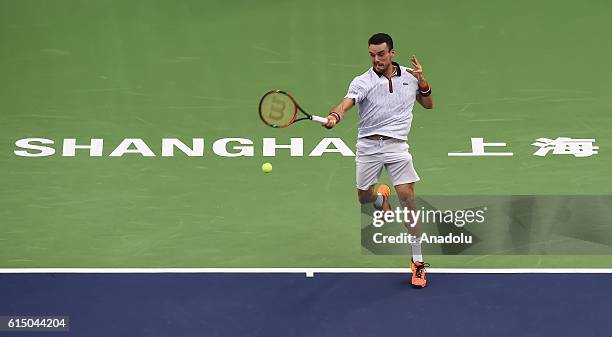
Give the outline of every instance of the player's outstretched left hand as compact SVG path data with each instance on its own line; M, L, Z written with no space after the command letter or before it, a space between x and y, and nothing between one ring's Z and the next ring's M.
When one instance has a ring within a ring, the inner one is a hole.
M411 59L412 67L413 65L413 69L412 71L408 70L419 82L420 83L424 82L425 80L423 72L423 68L422 66L416 57L416 55L413 55Z

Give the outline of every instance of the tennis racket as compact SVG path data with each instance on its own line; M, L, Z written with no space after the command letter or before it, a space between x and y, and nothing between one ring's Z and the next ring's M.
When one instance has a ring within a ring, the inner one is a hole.
M276 128L285 128L299 121L306 120L311 120L323 124L328 122L327 118L309 114L301 108L293 97L287 92L280 90L271 90L262 97L259 104L259 114L262 121L268 126ZM303 116L299 116L300 111Z

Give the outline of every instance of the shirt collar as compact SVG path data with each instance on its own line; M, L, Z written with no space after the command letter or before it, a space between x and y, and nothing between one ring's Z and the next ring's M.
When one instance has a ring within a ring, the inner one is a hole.
M396 70L396 73L393 75L400 77L401 75L401 68L399 64L395 62L392 62L392 65L395 66ZM371 69L379 78L385 75L381 74L383 73L379 73L374 70L374 67L371 68Z

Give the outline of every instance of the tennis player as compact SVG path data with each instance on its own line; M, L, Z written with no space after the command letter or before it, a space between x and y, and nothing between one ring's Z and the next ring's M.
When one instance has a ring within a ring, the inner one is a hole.
M362 204L373 203L376 208L386 210L390 209L388 199L391 193L390 188L382 183L377 189L376 184L384 166L395 188L401 206L416 209L414 198L414 183L421 180L415 171L407 142L413 116L412 112L415 101L428 110L434 108L430 87L424 76L423 68L414 54L411 60L412 68L404 67L393 61L395 53L392 37L384 33L376 33L368 41L368 48L372 65L366 72L354 78L344 99L329 113L326 128L332 128L341 121L348 110L357 104L359 116L358 139L356 149L356 175L358 200ZM416 287L426 287L426 264L423 259L420 242L413 242L411 263L412 273L411 284ZM416 234L416 226L407 226L410 231Z

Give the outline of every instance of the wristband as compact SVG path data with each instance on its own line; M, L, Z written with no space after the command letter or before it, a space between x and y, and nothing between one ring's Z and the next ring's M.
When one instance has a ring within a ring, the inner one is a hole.
M341 119L340 115L336 112L333 112L333 111L328 115L333 115L335 117L336 121L336 123L339 123Z
M427 87L422 89L420 87L419 90L418 89L420 95L426 97L430 95L431 95L431 89L429 85Z

